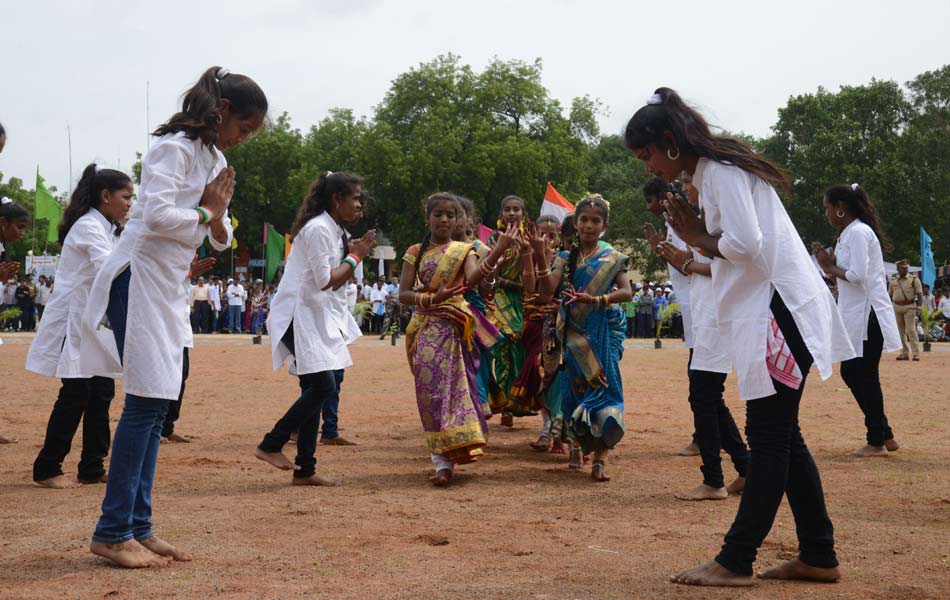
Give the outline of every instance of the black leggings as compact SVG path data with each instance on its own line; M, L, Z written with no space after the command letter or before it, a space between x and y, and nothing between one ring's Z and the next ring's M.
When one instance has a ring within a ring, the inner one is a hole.
M879 365L883 349L883 336L875 313L872 309L869 317L867 339L863 343L863 355L841 363L840 371L842 378L851 390L865 417L867 443L872 446L880 447L884 445L884 441L894 437L884 411L884 402L879 373Z
M799 558L803 563L820 568L831 568L838 565L834 548L834 528L826 509L819 472L802 436L798 421L799 406L808 372L813 360L790 313L777 292L773 296L770 308L802 373L802 381L798 391L773 380L776 394L747 402L746 436L751 452L746 485L740 501L737 514L716 561L728 570L741 575L752 575L752 566L759 548L771 528L783 496L787 496L794 518L799 542Z

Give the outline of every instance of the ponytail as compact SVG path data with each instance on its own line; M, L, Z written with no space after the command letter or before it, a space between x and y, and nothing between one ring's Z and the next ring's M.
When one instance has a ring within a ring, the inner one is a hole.
M330 210L330 201L333 195L346 196L352 193L357 186L361 186L363 182L362 178L351 173L326 171L313 181L299 208L290 232L291 242L304 226L313 218Z
M156 129L153 135L158 136L182 132L191 140L200 139L205 146L211 146L216 142L220 115L220 100L228 100L231 113L242 119L267 113L268 103L265 95L259 86L248 76L232 73L218 65L206 70L195 84L185 93L182 104L182 110L174 115L165 123Z
M71 196L58 229L59 243L64 243L69 231L76 222L91 209L98 208L100 204L101 192L105 190L112 192L126 188L133 183L128 175L120 171L101 167L94 163L90 163L83 171L81 178ZM121 224L116 224L118 228L115 235L119 235Z
M829 188L824 195L832 206L837 207L843 204L853 216L869 226L876 236L884 251L892 250L892 244L885 232L879 216L873 203L864 190L857 183L849 185L836 185Z
M730 164L759 177L774 186L791 193L790 181L783 170L744 143L734 138L712 133L708 124L700 113L686 104L674 90L662 86L647 100L647 105L639 109L628 122L624 136L625 145L630 150L646 148L652 144L662 151L678 152L685 151L699 157ZM670 133L675 143L672 148L665 135Z

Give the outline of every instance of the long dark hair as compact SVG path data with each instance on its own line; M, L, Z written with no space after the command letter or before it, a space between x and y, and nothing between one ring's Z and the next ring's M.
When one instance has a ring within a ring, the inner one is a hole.
M303 227L313 218L329 210L333 193L343 197L353 193L357 186L362 186L363 179L357 175L345 172L328 172L322 174L312 182L308 191L302 201L290 232L291 240L293 240Z
M64 211L62 220L58 228L59 242L64 243L68 233L75 223L92 208L98 208L100 204L101 191L106 190L112 192L126 188L132 184L130 177L121 171L105 168L97 168L97 164L92 163L85 168L67 206ZM117 228L116 235L121 232Z
M266 115L268 108L267 98L259 86L249 77L235 73L231 73L219 66L215 66L206 70L195 84L185 93L182 104L182 110L174 115L165 123L156 129L153 135L160 136L172 133L184 132L191 141L200 138L204 145L210 146L216 142L220 100L229 100L231 113L242 119L258 115Z
M765 158L741 141L731 137L714 134L705 119L698 111L687 105L675 91L665 86L656 90L650 103L638 110L628 122L624 136L625 145L629 150L645 148L654 143L660 150L671 150L664 136L668 132L674 137L676 149L722 163L729 163L759 177L774 186L782 188L790 195L791 191L790 181L783 169Z
M876 209L868 194L858 184L846 185L842 184L833 186L827 189L825 196L832 206L837 207L843 204L850 213L870 227L881 245L883 250L888 251L892 249L892 244L884 230Z

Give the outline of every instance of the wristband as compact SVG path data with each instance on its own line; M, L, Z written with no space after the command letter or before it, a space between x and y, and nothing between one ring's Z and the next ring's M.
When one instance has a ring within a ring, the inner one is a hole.
M353 259L353 257L348 255L346 258L344 258L342 262L346 264L349 264L354 271L357 269L358 263L357 261Z
M693 263L694 259L691 257L684 261L684 262L680 269L680 272L684 275L688 275L688 269L689 265Z
M360 257L353 253L349 253L346 257L351 258L358 264L363 261Z
M212 214L206 208L199 206L194 209L199 213L199 224L205 224L209 223L212 219Z

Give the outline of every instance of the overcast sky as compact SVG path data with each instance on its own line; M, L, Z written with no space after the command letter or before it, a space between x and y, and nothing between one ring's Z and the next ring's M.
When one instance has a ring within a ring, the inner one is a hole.
M175 112L181 94L208 65L219 64L254 78L267 94L273 116L287 110L295 126L303 130L322 119L331 107L347 107L369 116L394 77L420 63L451 51L479 70L493 58L544 61L544 84L566 107L574 96L591 94L610 108L601 125L606 132L620 132L627 119L660 84L673 87L705 112L712 122L730 130L765 136L790 95L868 82L872 77L903 82L950 61L950 0L896 2L892 0L764 2L678 0L665 2L534 0L426 1L363 0L95 1L35 1L3 2L0 59L0 119L9 134L6 149L0 156L0 170L6 179L15 175L31 188L37 164L49 183L63 189L70 185L67 123L72 131L73 181L90 160L127 170L147 142L147 132ZM150 82L150 120L146 121L146 81Z

